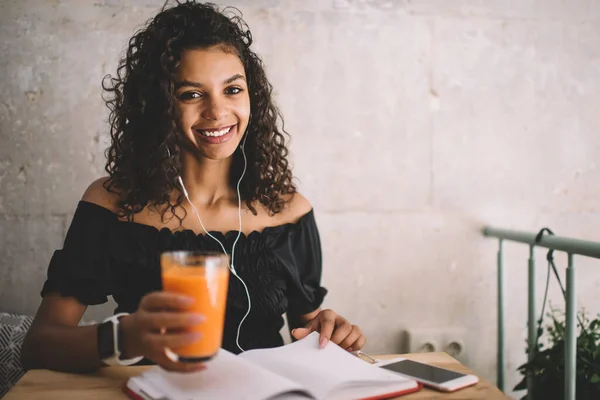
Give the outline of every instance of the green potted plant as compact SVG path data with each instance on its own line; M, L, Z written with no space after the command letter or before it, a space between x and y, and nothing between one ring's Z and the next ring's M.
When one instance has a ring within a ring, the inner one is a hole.
M519 372L523 375L523 379L515 386L514 391L527 390L527 376L533 375L533 382L534 400L564 399L565 343L565 330L564 315L557 316L556 309L546 315L551 319L545 329L541 327L538 333L545 343L538 344L534 359L518 367ZM585 312L581 312L578 321L578 335L576 343L577 358L576 381L576 400L600 400L600 321L598 317L592 320L587 319ZM527 394L520 400L532 400Z

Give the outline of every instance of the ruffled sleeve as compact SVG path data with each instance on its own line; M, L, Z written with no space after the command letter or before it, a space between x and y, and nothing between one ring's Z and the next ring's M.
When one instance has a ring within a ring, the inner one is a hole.
M62 249L55 251L48 268L47 279L41 292L42 297L49 293L58 293L64 296L74 297L84 305L95 305L105 303L108 295L112 295L111 280L111 272L109 266L107 249L112 226L118 221L116 215L109 210L98 205L84 201L80 201L70 226Z
M287 287L288 297L288 312L292 315L300 315L309 313L317 309L321 304L328 290L321 286L322 264L322 256L320 239L313 211L311 210L308 214L304 215L298 223L282 238L282 242L275 248L275 253L288 272L288 283Z

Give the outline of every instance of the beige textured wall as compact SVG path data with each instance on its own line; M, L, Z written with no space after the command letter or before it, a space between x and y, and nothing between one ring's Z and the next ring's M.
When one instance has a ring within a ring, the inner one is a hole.
M303 193L313 201L322 233L325 261L324 280L331 292L326 304L361 325L369 337L368 352L407 352L422 340L460 339L466 348L460 359L489 379L495 380L496 242L482 238L479 230L486 224L532 231L548 225L561 234L599 241L598 186L600 71L600 2L552 0L239 0L230 2L244 12L266 64L291 135L295 169ZM0 9L0 310L33 313L39 303L39 291L52 250L60 246L74 208L87 184L102 173L106 126L100 88L101 76L114 71L116 61L132 31L155 12L161 1L3 0ZM514 369L523 362L526 327L526 246L507 245L507 386L512 388L518 377ZM579 302L593 312L600 311L598 262L577 258ZM538 256L538 281L541 286L545 278L542 252ZM561 305L554 283L550 294L554 305ZM102 316L112 305L91 312L90 319Z

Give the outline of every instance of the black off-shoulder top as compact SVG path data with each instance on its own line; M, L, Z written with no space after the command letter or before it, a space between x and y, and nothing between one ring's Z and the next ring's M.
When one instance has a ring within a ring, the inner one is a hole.
M74 297L84 305L103 304L111 294L118 305L115 312L135 312L142 297L147 293L161 289L160 253L165 251L186 250L223 251L218 243L210 237L187 230L173 232L166 228L159 230L151 226L119 220L113 212L96 204L80 201L69 229L62 249L55 251L48 268L48 275L41 294L54 293ZM240 344L245 350L280 346L284 342L279 332L284 324L282 315L286 313L295 316L312 312L320 306L327 291L320 285L322 266L320 238L312 209L296 223L264 228L262 232L255 231L247 235L242 234L235 248L236 271L248 286L252 304L251 312L241 327ZM229 281L229 288L223 342L223 348L234 353L239 353L236 343L237 328L247 309L247 299L245 291L239 280L232 277ZM239 232L231 231L227 233L211 232L229 252Z

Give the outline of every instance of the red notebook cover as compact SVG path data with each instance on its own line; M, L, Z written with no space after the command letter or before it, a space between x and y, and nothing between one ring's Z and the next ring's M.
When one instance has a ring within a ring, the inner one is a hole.
M361 400L381 400L393 398L398 397L416 392L422 389L423 387L422 383L417 383L417 387L409 389L403 391L395 392L383 395L371 397L360 399Z
M130 397L135 400L146 400L146 399L137 393L132 390L126 385L123 386L123 391Z

